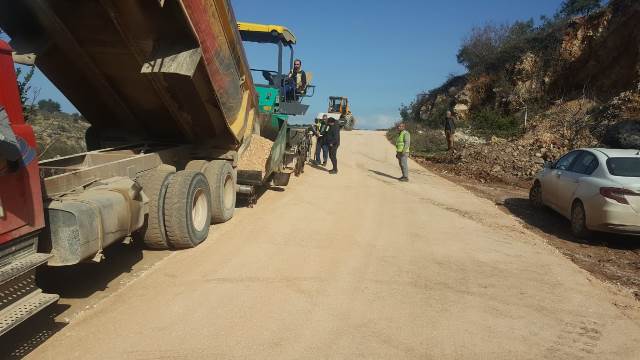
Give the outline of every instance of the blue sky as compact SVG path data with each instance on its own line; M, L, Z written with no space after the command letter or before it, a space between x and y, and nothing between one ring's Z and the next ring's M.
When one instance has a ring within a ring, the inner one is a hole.
M436 1L424 0L364 1L360 0L284 1L231 0L238 20L283 25L291 29L297 37L296 56L302 59L304 69L313 73L313 84L318 87L315 96L306 102L312 106L306 116L293 122L310 122L317 113L326 111L328 97L332 95L348 96L359 127L374 129L390 126L398 117L398 108L401 103L408 103L421 91L437 87L452 73L460 74L465 71L456 61L456 53L462 40L472 27L489 22L502 23L554 14L563 0L516 1L512 0L464 0ZM276 68L277 50L267 45L247 45L247 54L252 68ZM63 110L72 112L76 109L39 73L34 80L34 85L41 88L40 98L52 98L62 103Z

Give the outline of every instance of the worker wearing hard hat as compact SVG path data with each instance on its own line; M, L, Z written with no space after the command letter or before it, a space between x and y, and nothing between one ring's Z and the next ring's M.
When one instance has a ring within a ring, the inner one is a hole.
M402 175L398 180L404 182L409 182L408 173L409 175L408 166L408 158L410 146L410 134L405 128L405 124L401 121L397 126L399 134L396 140L396 156L398 160Z

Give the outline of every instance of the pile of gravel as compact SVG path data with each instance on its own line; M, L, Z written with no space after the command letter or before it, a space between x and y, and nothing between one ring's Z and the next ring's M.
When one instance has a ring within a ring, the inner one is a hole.
M257 135L252 135L249 145L241 155L239 159L237 169L240 171L254 171L265 172L268 159L273 145L273 141Z

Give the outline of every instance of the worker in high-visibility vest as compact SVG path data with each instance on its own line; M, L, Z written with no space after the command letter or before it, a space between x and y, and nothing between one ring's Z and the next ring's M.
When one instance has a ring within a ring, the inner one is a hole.
M396 155L402 172L402 176L397 180L404 182L409 182L408 173L408 160L410 145L410 134L405 128L405 124L401 121L397 126L399 134L396 140Z

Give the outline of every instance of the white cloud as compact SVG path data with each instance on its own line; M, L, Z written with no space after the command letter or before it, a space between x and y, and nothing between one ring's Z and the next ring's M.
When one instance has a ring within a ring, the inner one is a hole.
M356 117L356 127L362 129L374 130L377 129L386 129L392 127L398 120L396 116L389 115L385 114L376 114L378 115Z

